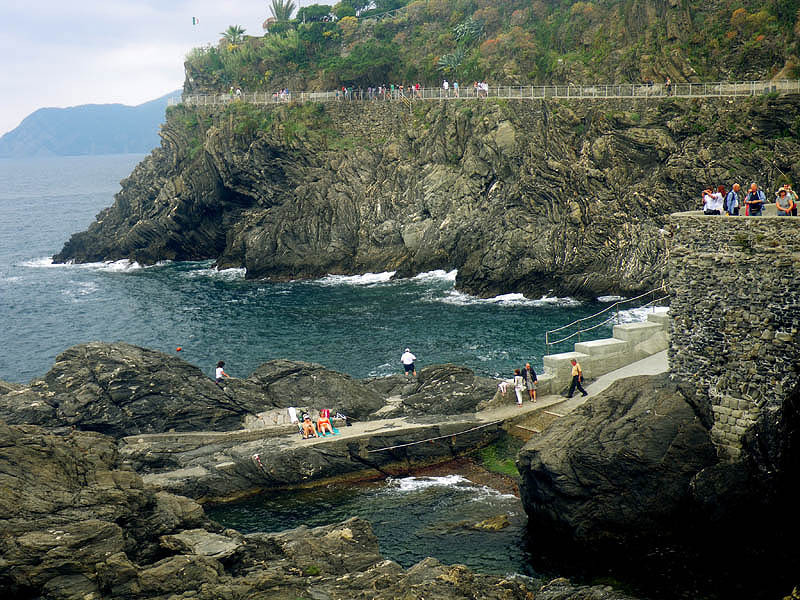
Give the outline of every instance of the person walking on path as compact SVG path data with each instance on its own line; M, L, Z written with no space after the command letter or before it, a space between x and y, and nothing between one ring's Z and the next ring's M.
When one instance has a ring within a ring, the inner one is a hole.
M576 388L581 392L584 397L589 394L584 389L581 384L583 378L581 366L576 359L571 359L572 371L572 381L566 398L571 398Z
M524 379L521 374L519 369L515 369L514 374L514 388L517 399L517 405L522 407L523 401L522 396L522 392L525 388L525 384Z
M536 402L536 384L538 383L538 379L536 373L528 362L525 367L522 371L522 375L530 395L531 402Z
M217 364L215 372L215 382L220 386L224 378L231 378L224 370L225 362L220 360Z
M412 372L415 378L417 375L415 364L416 359L415 355L411 353L409 348L405 348L405 350L400 359L404 367L405 376L408 377L409 373Z
M745 205L747 209L746 216L761 216L764 203L767 201L763 191L759 190L757 184L752 182L749 191L745 198Z

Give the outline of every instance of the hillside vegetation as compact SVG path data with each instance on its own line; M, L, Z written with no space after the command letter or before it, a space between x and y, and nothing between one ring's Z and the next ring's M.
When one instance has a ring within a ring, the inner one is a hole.
M220 41L220 45L194 49L187 57L185 91L196 93L225 90L236 85L246 91L317 90L348 86L374 86L391 83L439 85L443 77L466 82L485 79L494 85L658 81L671 77L673 81L788 78L800 76L798 45L800 0L413 0L380 0L364 9L364 1L347 0L333 7L315 6L302 9L298 19L271 23L263 36ZM387 15L380 10L401 7Z

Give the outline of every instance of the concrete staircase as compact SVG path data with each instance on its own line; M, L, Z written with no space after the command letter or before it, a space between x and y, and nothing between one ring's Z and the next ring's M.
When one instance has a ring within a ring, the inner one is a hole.
M571 359L576 359L582 367L585 379L593 379L664 350L668 347L669 336L669 317L666 309L657 309L647 315L647 321L643 322L614 325L611 338L574 343L574 351L543 356L544 373L538 375L537 392L542 395L565 393L571 381Z

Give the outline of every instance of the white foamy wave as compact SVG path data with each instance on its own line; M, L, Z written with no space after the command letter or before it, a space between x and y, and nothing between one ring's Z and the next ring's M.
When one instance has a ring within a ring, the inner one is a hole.
M329 275L316 281L316 283L324 285L371 285L389 282L397 271L388 271L390 272L374 273L369 272L361 275L354 275L350 276L342 275Z
M457 270L446 271L439 269L441 270L436 270L420 273L412 278L413 280L422 281L438 280L455 282L457 274Z
M608 303L617 302L625 300L626 298L622 296L614 295L610 295L606 296L601 296L597 297L597 302Z
M80 302L82 297L89 296L98 290L99 286L93 282L77 282L73 281L69 283L75 284L74 288L67 289L62 292L64 296L71 299L74 302Z
M448 475L439 477L406 477L397 479L389 478L386 482L388 486L401 492L408 492L420 490L432 487L452 487L458 485L474 485L469 480L459 475Z
M225 269L209 268L188 271L186 275L190 278L206 278L219 279L225 281L231 281L245 278L246 272L246 268L229 268Z
M54 263L51 257L44 257L21 262L19 266L35 268L68 268L92 270L97 270L113 272L125 272L144 268L137 262L126 259L122 259L117 261L110 261L86 263L76 263L72 262L62 263Z
M490 298L479 298L456 290L452 290L447 292L444 296L437 296L429 295L426 299L427 301L438 302L460 306L473 305L494 305L514 307L519 306L530 306L532 307L554 305L564 306L579 305L580 302L571 298L559 298L544 296L538 299L532 299L526 298L522 293L512 293L500 295Z
M619 323L631 323L647 321L647 315L650 314L657 313L662 314L668 311L668 307L641 307L637 308L629 309L619 311Z

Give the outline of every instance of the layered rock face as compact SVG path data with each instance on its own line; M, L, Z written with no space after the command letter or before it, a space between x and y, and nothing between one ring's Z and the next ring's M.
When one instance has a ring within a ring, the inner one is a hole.
M650 543L675 529L674 515L682 511L691 502L690 483L694 475L702 469L716 463L716 453L707 429L692 407L666 376L629 378L618 382L599 397L588 402L572 413L554 423L525 446L519 455L518 463L522 477L521 495L534 527L549 529L587 543Z
M342 600L412 597L526 599L535 583L476 574L461 566L445 566L430 558L407 570L381 557L376 539L367 522L357 519L314 529L303 528L282 533L242 535L232 530L225 530L207 519L201 507L187 498L144 489L139 475L119 468L114 440L99 434L75 432L61 438L33 426L10 427L0 421L0 482L4 491L0 498L0 584L7 597L69 600L167 598L182 594L201 599L322 597ZM624 598L620 594L606 592L601 598ZM577 589L561 584L560 591Z
M458 269L457 287L482 297L512 291L588 295L611 292L631 293L660 284L665 264L663 229L668 213L698 206L700 188L738 178L773 182L781 171L795 178L800 148L795 137L799 102L788 97L747 100L665 100L616 102L488 101L417 102L410 108L399 102L257 107L237 102L218 109L175 107L162 131L163 143L123 183L114 205L102 212L86 232L74 235L54 260L78 262L128 258L142 262L214 258L220 266L245 266L249 278L286 279L340 273L395 270L402 276L437 268Z
M226 379L223 387L219 386L198 368L176 357L124 343L93 342L72 347L58 356L53 367L43 378L34 380L27 386L8 384L0 385L0 417L10 424L35 424L50 427L70 427L104 433L118 437L146 433L204 431L229 431L243 428L245 417L273 409L291 407L330 408L357 419L470 412L495 389L490 378L477 377L471 370L451 365L427 366L413 382L395 378L361 381L313 363L279 360L266 362L246 379Z

